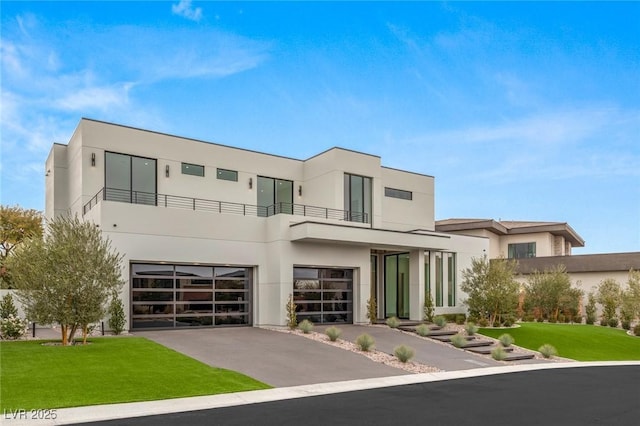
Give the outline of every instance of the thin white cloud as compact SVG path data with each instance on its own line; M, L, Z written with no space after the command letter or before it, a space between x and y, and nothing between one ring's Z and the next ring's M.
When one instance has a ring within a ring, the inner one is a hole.
M176 4L172 4L172 13L174 14L196 22L200 21L202 18L202 9L199 7L193 8L190 0L180 0L180 2Z

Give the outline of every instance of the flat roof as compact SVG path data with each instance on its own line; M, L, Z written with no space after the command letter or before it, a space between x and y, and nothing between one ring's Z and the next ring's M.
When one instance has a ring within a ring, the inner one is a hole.
M569 273L590 272L608 272L619 271L640 270L640 252L626 252L624 253L611 253L561 256L538 257L522 259L518 259L517 272L521 274L530 274L536 271L543 271L563 264Z

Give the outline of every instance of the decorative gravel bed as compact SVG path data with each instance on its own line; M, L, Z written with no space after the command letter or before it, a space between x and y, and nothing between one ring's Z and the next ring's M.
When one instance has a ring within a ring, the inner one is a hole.
M359 350L355 344L351 342L342 339L338 339L334 342L330 341L326 335L316 332L312 332L305 334L299 330L292 330L280 328L269 328L270 330L292 334L314 340L362 355L372 360L386 365L413 373L427 373L444 371L437 368L423 364L411 361L404 363L400 362L397 358L389 354L375 350L367 352Z

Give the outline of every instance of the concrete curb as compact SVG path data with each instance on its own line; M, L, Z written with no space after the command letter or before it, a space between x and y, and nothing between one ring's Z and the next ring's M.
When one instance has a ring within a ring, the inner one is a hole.
M58 425L109 420L209 409L316 396L337 393L405 385L520 372L551 369L620 366L640 366L640 361L611 361L607 362L581 362L538 364L526 364L432 373L417 374L297 386L227 394L142 402L102 405L51 410L56 413L56 419L45 419L36 421L38 425ZM10 425L21 425L34 424L30 411L26 411L21 418L22 412L4 412L0 423Z

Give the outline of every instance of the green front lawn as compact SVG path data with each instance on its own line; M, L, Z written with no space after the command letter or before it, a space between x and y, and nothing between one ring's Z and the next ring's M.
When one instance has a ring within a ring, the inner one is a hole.
M546 343L553 345L558 350L558 356L583 361L606 361L629 360L640 360L640 337L628 336L624 330L614 328L589 325L555 324L545 323L521 323L519 328L503 329L481 328L479 333L496 338L502 334L507 333L515 337L515 344L522 347L537 351L539 347Z
M45 409L139 401L217 394L269 388L269 386L237 372L214 368L144 338L125 337L121 338L94 338L89 345L63 346L43 346L40 341L0 342L0 410L19 409Z

